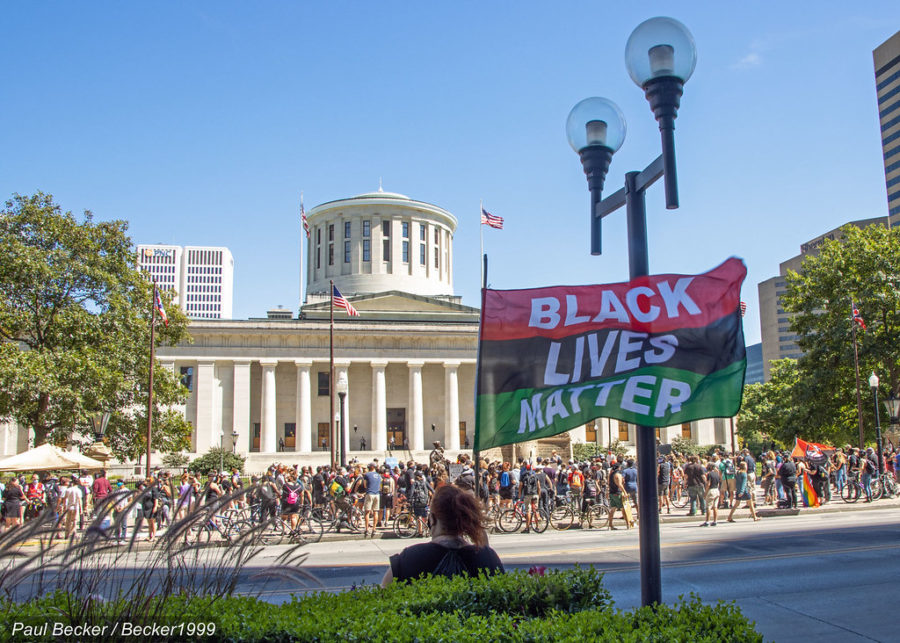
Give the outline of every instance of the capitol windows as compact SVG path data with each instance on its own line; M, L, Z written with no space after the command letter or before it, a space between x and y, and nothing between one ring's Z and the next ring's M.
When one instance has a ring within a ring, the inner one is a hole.
M318 383L318 396L329 396L329 372L325 371L323 372L318 372L317 376L318 378L317 385Z
M363 220L362 223L362 261L371 261L371 225L369 220Z
M328 265L333 267L334 263L334 224L329 224L328 229Z
M321 254L322 232L321 228L316 228L316 269L321 269Z
M387 262L391 260L391 241L390 237L391 231L391 221L384 221L382 224L383 250L382 254L383 260Z
M419 244L420 265L425 266L426 264L426 248L425 244Z

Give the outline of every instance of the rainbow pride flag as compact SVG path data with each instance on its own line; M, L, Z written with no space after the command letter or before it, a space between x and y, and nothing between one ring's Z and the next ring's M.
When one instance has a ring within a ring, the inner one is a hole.
M805 507L816 507L820 505L819 497L814 488L808 474L804 471L803 480L801 487L801 495L804 508Z

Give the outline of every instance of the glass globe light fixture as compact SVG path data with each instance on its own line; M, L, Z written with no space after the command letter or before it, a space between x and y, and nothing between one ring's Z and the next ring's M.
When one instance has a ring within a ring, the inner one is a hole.
M672 18L664 17L656 17L647 20L636 27L627 41L625 55L626 68L633 81L640 87L644 87L648 81L662 77L674 77L686 82L691 76L696 66L697 52L692 34L682 23Z

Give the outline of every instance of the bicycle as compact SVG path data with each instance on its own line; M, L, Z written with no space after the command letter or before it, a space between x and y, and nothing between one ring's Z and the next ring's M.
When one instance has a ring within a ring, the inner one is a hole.
M500 530L505 533L511 533L519 531L526 519L526 514L523 500L517 500L512 508L504 510L500 515L497 523ZM531 516L531 524L527 527L537 533L543 533L547 528L550 522L550 517L548 513L540 508L535 504L532 509Z
M583 511L578 498L569 493L566 494L564 502L552 510L549 517L550 524L557 530L562 531L569 530L573 525L577 515L579 519L579 527L583 528L586 521L590 530L596 521L600 527L606 523L609 510L608 505L602 496L586 499L591 504Z

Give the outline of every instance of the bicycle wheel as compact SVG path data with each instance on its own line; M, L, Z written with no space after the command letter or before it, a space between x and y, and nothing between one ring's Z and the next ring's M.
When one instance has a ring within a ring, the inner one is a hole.
M884 494L884 487L882 479L877 477L873 477L871 481L870 485L872 489L872 498L875 500L881 499Z
M314 543L320 541L324 533L324 526L321 521L311 516L301 517L296 529L292 530L292 535L305 543Z
M549 514L543 510L539 510L532 513L532 519L531 526L532 530L538 533L543 533L547 528L550 521Z
M592 506L588 514L588 528L601 528L605 526L608 520L609 509L606 505L598 503Z
M684 508L688 504L689 500L689 495L688 495L685 487L681 486L674 491L671 501L672 505L677 508Z
M555 530L564 531L568 529L573 525L574 519L574 513L570 507L566 506L562 506L554 508L550 515L550 523Z
M185 531L184 538L186 544L192 545L196 544L200 545L204 545L209 543L211 536L212 528L204 524L195 525Z
M848 503L854 503L859 499L860 491L858 484L854 481L848 481L845 485L841 492L841 498Z
M416 533L416 518L411 512L402 512L394 519L393 528L395 535L400 538L412 538Z
M507 509L500 513L497 524L501 532L508 533L517 532L521 527L523 520L523 516L515 509Z

